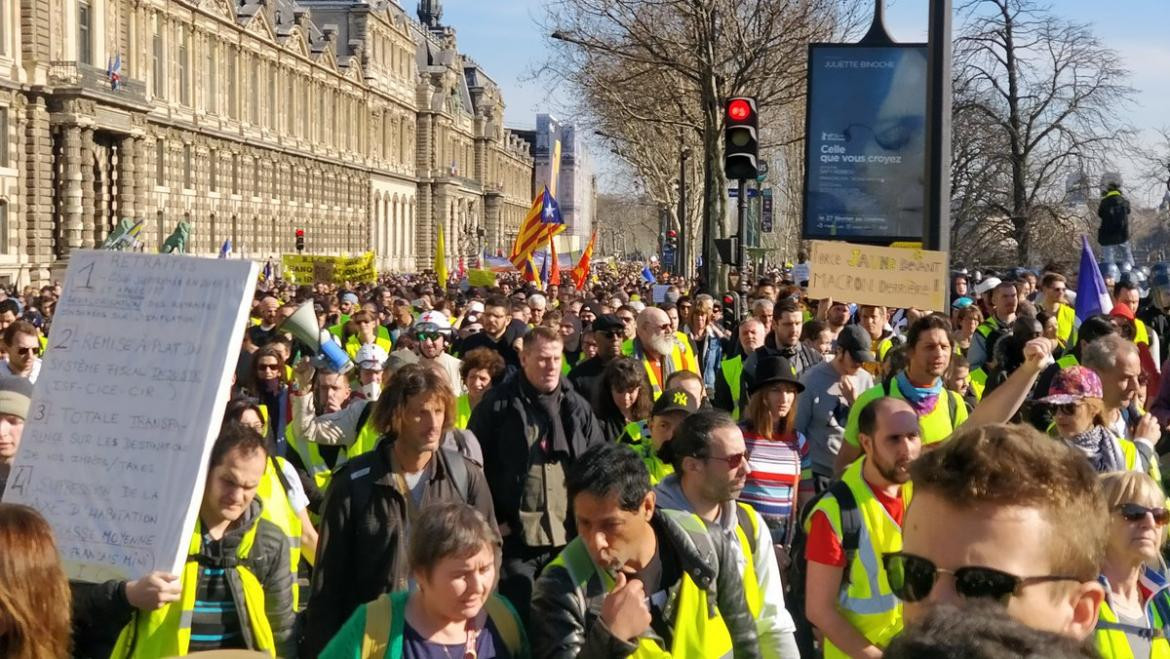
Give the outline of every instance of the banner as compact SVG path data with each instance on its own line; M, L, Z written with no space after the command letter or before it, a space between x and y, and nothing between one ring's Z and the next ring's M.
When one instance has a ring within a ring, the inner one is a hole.
M73 250L41 370L37 380L21 446L8 481L3 502L26 504L37 510L51 525L69 577L92 582L134 579L158 570L181 575L200 505L211 447L218 434L252 300L258 265L248 260L218 260L185 256Z
M916 308L946 313L947 253L938 251L914 250L826 241L813 241L811 245L810 276L807 295L813 299L831 298L839 302L886 306L892 308Z
M360 256L352 257L287 254L282 255L282 265L283 277L295 283L332 283L343 284L347 281L353 283L376 283L377 275L374 252L370 251Z
M925 45L862 46L847 44L814 44L810 46L806 131L805 176L802 239L833 239L883 244L901 240L921 240L924 218L924 180L926 157L927 54Z

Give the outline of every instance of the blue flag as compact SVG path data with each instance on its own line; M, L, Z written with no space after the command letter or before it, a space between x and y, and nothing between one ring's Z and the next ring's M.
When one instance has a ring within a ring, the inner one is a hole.
M656 285L657 281L648 264L642 270L641 274L644 280L648 283Z
M231 238L225 240L220 249L218 258L223 259L227 258L231 251Z
M1112 310L1113 304L1100 271L1086 237L1082 236L1082 251L1077 282L1075 315L1079 323L1091 316L1101 314L1107 314Z

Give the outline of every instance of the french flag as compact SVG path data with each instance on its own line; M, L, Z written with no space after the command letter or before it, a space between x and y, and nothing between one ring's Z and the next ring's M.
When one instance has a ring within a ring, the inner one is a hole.
M1082 251L1077 282L1075 314L1079 324L1091 316L1102 314L1107 314L1113 309L1113 303L1086 236L1082 236Z

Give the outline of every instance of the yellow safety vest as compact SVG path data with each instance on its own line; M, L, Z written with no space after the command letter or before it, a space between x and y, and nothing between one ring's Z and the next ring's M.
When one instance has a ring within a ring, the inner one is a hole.
M365 420L359 428L355 440L346 450L347 459L351 460L357 457L373 450L376 446L382 434L375 429L372 422L373 410L372 406L377 403L373 401L367 402L368 414L364 414Z
M347 353L351 359L355 359L358 351L363 345L359 341L358 337L354 336L350 336L347 341L345 347ZM391 340L387 337L383 337L379 335L375 337L375 344L383 348L388 354L391 352L392 344Z
M299 456L306 470L319 490L323 492L327 489L332 477L332 470L320 452L320 446L314 442L310 442L303 438L297 438L292 431L292 423L286 426L286 439L289 445ZM341 465L345 460L346 455L338 453L337 466Z
M1132 628L1121 623L1111 608L1106 597L1100 605L1098 619L1094 635L1096 647L1102 659L1145 659L1145 657L1136 657L1127 639L1125 631ZM1152 628L1158 634L1151 640L1150 659L1170 659L1170 645L1163 632L1165 624L1156 608L1152 608L1148 614L1152 620Z
M456 400L456 413L455 417L454 428L459 429L466 429L470 418L471 410L469 399L469 395L465 393L459 396Z
M1134 343L1138 345L1150 345L1150 339L1148 329L1145 323L1139 319L1135 318L1134 322L1136 331L1134 339Z
M864 457L849 466L841 477L852 492L862 517L862 524L857 552L846 567L848 580L844 580L838 598L838 608L842 616L871 644L884 648L903 628L902 604L890 589L887 573L880 559L883 554L900 551L902 547L902 529L892 518L862 477ZM819 511L824 513L838 537L842 537L840 508L835 498L830 495L820 499L806 523L805 532L810 532L813 514ZM824 659L847 658L827 637L824 642ZM904 504L908 506L911 492L908 483L902 490Z
M672 372L688 370L698 374L698 368L694 356L685 344L680 344L676 339L669 358ZM652 388L653 400L657 400L663 389L663 383L659 382L648 359L637 352L634 340L630 339L622 343L622 355L638 358L642 363Z
M946 440L958 426L967 419L967 409L959 394L944 388L933 410L924 416L919 416L920 433L923 445L935 444ZM862 409L876 399L885 396L901 399L905 398L899 390L896 378L889 380L889 392L886 391L884 382L878 384L862 393L850 409L845 431L845 439L851 446L859 446L859 418ZM950 410L953 406L955 414L952 419Z
M760 521L756 512L750 505L740 502L736 502L737 523L736 532L745 560L744 570L742 576L742 580L749 611L753 618L758 618L763 607L763 597L754 565L754 553L761 550L755 544L758 537ZM770 551L772 547L766 547L764 551Z
M281 480L280 466L287 461L278 456L269 456L264 473L258 486L256 494L263 504L261 518L268 520L278 527L289 539L290 549L290 567L295 583L301 555L301 545L302 523L300 518L294 510ZM299 609L298 588L293 588L293 610Z
M676 600L665 605L664 610L673 611L673 637L670 649L663 648L656 640L643 637L638 639L637 648L630 656L636 659L664 659L668 657L716 659L734 655L730 634L714 602L709 602L707 591L699 587L685 571L675 594ZM548 567L565 569L582 593L592 577L598 577L607 591L613 588L614 582L608 571L601 569L593 562L580 538L573 539ZM662 513L680 525L693 537L707 535L709 531L704 521L694 514L661 509Z
M654 448L648 420L627 423L622 439L627 441L643 461L650 476L651 485L655 486L669 475L674 473L673 466L661 460Z
M1059 359L1056 362L1060 369L1063 369L1079 365L1079 361L1075 355L1070 353L1063 356Z
M986 386L988 374L982 367L970 371L969 376L971 389L975 395L977 401L980 401Z
M188 654L191 638L191 627L195 604L199 570L198 557L202 548L202 522L197 521L189 546L189 555L182 574L182 593L178 602L169 603L153 611L136 610L131 621L121 632L111 658L115 659L130 658L154 659ZM238 576L244 597L244 603L237 603L237 610L246 614L248 620L240 622L249 623L257 650L275 657L275 640L266 614L264 590L259 580L246 565L253 545L260 518L256 518L245 534L237 550L237 563L231 568Z
M740 417L741 398L742 394L741 385L741 381L743 369L743 355L732 358L726 359L721 362L721 371L731 393L733 404L733 408L731 414L734 420L738 421Z
M1063 346L1069 347L1075 344L1076 340L1076 324L1075 309L1067 304L1060 303L1057 308L1056 314L1057 324L1057 338Z

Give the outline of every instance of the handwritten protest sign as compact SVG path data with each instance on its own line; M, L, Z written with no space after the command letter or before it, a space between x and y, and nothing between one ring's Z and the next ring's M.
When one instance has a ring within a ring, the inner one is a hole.
M50 522L70 578L88 581L136 578L157 569L180 575L199 508L211 445L219 429L253 293L257 267L253 262L103 251L73 251L18 454L3 501L31 505Z
M813 241L811 248L811 275L808 288L808 297L815 299L830 297L837 301L905 308L911 307L944 312L947 277L947 260L945 252L892 248L827 241Z
M375 265L375 255L372 251L356 257L329 256L286 254L282 256L282 265L285 278L298 283L376 283L377 271Z

